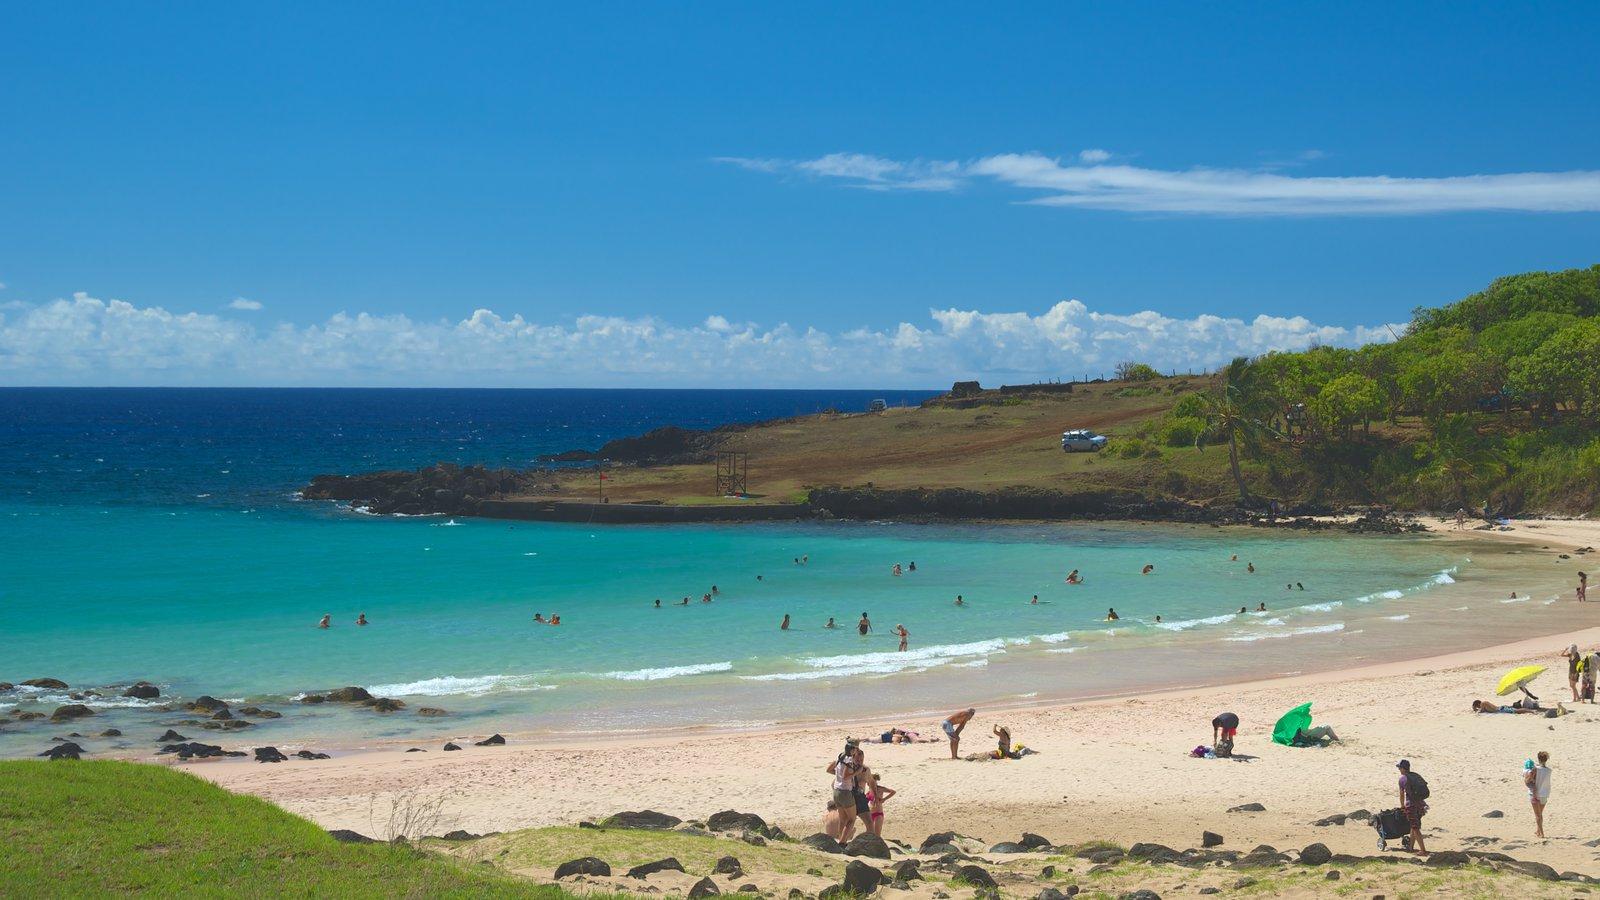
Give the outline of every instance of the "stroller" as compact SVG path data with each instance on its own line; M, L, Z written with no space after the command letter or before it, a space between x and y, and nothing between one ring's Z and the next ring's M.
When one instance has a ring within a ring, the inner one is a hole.
M1371 823L1378 833L1378 847L1381 852L1387 850L1387 840L1400 839L1403 849L1411 850L1410 825L1404 811L1399 808L1392 808L1379 813L1372 818Z

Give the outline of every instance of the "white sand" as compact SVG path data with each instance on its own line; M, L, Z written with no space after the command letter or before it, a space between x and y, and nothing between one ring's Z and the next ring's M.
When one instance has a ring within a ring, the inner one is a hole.
M963 753L993 748L989 728L997 721L1010 726L1016 740L1041 752L1018 761L951 762L946 745L868 746L868 764L901 794L889 803L885 835L917 843L929 832L952 829L994 841L1014 839L1026 829L1063 843L1099 839L1198 847L1202 828L1222 833L1231 849L1248 849L1261 842L1290 849L1321 840L1337 852L1370 853L1376 834L1364 824L1316 828L1309 823L1328 814L1398 806L1395 761L1409 757L1434 789L1427 823L1430 849L1467 849L1461 839L1481 835L1502 841L1488 848L1590 874L1600 872L1600 855L1580 843L1597 837L1592 812L1600 801L1600 779L1589 753L1600 739L1600 706L1577 706L1564 718L1472 714L1470 700L1490 697L1500 674L1516 664L1539 663L1551 667L1534 688L1547 703L1569 698L1560 647L1600 645L1600 627L1429 659L1426 646L1409 662L1230 686L999 713L979 711L962 744ZM651 808L693 819L727 808L759 813L798 837L818 830L829 783L823 770L848 733L871 734L893 723L937 734L936 723L875 720L848 726L648 739L630 736L566 746L532 742L443 753L435 742L426 753L374 752L315 762L211 762L189 767L231 789L258 794L329 827L373 831L369 808L399 791L447 797L448 827L479 832L571 823L627 809ZM1316 722L1333 726L1345 742L1326 749L1292 749L1269 743L1270 727L1283 710L1313 700ZM1520 778L1522 762L1539 750L1551 751L1555 785L1547 817L1547 841L1534 841L1531 811ZM1562 547L1600 546L1600 523L1538 520L1494 535ZM1231 761L1190 759L1189 750L1210 740L1209 719L1227 709L1244 719L1237 751L1253 758ZM1252 801L1267 806L1264 813L1228 814L1226 808ZM863 684L862 707L872 706L871 684ZM1491 809L1504 810L1504 818L1482 818Z

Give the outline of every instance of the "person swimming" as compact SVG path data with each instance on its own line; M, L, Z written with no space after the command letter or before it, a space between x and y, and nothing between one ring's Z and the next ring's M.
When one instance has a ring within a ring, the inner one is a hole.
M912 561L908 563L907 571L914 572L917 570L916 563Z
M561 625L560 616L557 614L552 614L547 623L548 625L557 626Z
M1147 575L1153 572L1154 568L1153 564L1146 564L1143 568L1141 572L1142 575Z
M654 608L661 608L662 604L660 598L656 598L654 602Z
M837 628L834 617L829 617L827 622L824 627L828 629L833 629Z
M789 630L790 624L790 614L785 614L782 619L780 626L780 630Z
M1247 573L1253 573L1256 571L1253 563L1247 563Z
M1256 612L1266 612L1267 610L1266 605L1263 600L1258 606Z
M965 604L963 596L958 594L954 601L954 605L959 606L964 606Z
M867 635L871 629L870 619L864 610L858 623L858 633L863 636Z
M1116 621L1120 619L1120 617L1117 613L1114 608L1109 608L1105 620L1108 621Z
M1156 624L1161 624L1163 620L1161 615L1157 614L1154 620Z
M1297 590L1304 591L1303 583L1297 582L1295 583Z
M718 587L716 584L712 584L710 593L714 596L717 596L721 594Z
M759 573L756 577L756 581L760 582L764 580L764 576L760 574Z
M363 612L359 613L355 624L359 626L365 626L369 623Z
M1039 598L1037 594L1033 594L1029 605L1037 605L1039 602Z
M1248 613L1248 608L1245 606L1241 606L1238 612L1240 615Z
M712 597L709 592L702 595L702 603L712 603Z
M900 564L897 563L892 566L891 572L894 577L900 577L902 574L902 568Z
M325 614L320 620L317 627L323 629L331 628L331 614Z
M1078 569L1073 569L1068 575L1066 579L1066 583L1075 585L1080 584L1082 580Z
M678 605L683 606L688 606L690 603L690 599L688 596L684 596Z
M1233 554L1231 555L1230 556L1230 561L1237 561L1237 554Z
M542 614L543 613L536 612L533 618L533 621L538 623L545 624L546 622Z

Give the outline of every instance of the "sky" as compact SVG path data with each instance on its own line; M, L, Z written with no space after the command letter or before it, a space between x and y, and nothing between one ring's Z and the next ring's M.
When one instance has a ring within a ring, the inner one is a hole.
M992 382L1096 376L1131 358L1169 370L1205 370L1237 354L1384 339L1417 307L1458 300L1502 274L1600 263L1600 4L1128 4L1108 4L340 4L7 4L0 22L0 384L808 387L941 387L971 376Z

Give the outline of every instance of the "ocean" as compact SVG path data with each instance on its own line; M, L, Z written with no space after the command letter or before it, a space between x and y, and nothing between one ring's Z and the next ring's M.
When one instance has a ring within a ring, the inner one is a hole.
M432 517L378 518L295 494L314 475L455 462L526 467L540 454L585 447L668 423L699 428L835 409L862 410L872 398L915 405L932 392L758 391L0 389L0 681L52 677L98 693L94 727L151 732L194 718L167 705L204 694L284 712L222 742L355 748L459 734L641 730L703 725L747 727L801 719L848 718L890 708L917 715L957 702L1022 702L1200 682L1227 674L1272 674L1398 653L1422 633L1453 647L1543 605L1552 586L1527 584L1533 603L1482 605L1499 622L1459 613L1461 597L1500 591L1520 577L1513 558L1434 539L1113 524L935 524L827 522L673 526L596 526ZM407 709L386 715L298 698L346 684L407 702ZM61 725L10 722L0 727L0 755L34 753ZM0 694L0 716L70 702L65 691L20 689ZM162 686L162 700L121 699L113 688L142 678ZM107 742L107 751L150 749L133 737ZM416 717L421 705L447 709L444 719ZM891 632L902 623L911 634L906 653ZM561 616L559 628L534 623L534 614ZM1071 568L1084 572L1084 585L1063 582Z

